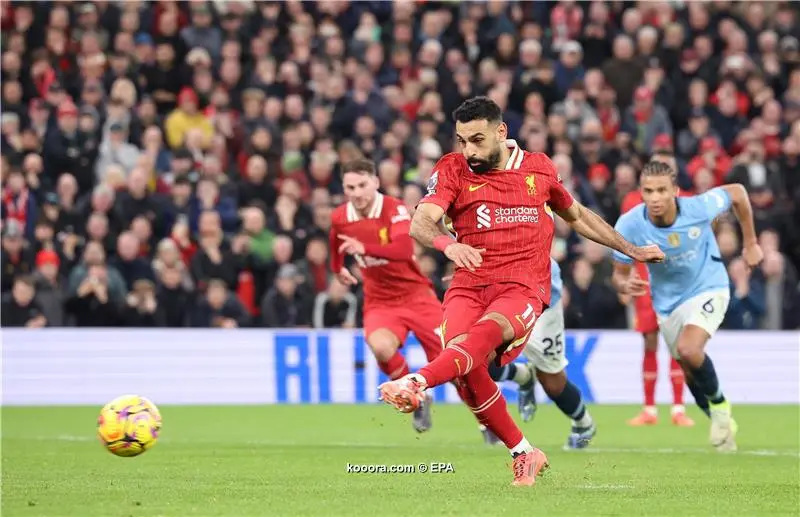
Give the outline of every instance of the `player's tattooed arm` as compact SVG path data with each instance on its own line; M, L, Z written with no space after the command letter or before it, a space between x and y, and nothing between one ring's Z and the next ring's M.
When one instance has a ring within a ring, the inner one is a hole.
M661 262L664 258L664 253L656 246L637 247L630 243L601 217L575 200L567 209L557 211L558 215L564 219L576 232L585 237L617 251L635 260L642 262Z

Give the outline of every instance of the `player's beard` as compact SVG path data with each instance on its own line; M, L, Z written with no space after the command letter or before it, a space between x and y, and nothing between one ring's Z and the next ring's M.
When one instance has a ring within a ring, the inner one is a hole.
M480 174L486 173L495 168L499 168L499 164L501 157L501 151L499 148L489 154L488 159L484 159L476 157L472 157L467 160L470 168L473 172Z

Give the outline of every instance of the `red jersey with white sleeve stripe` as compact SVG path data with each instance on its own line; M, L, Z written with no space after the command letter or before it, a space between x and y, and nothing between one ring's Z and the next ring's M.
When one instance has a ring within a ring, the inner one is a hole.
M398 199L378 193L366 218L362 216L349 201L333 210L330 234L331 264L333 273L338 273L344 266L344 257L337 252L342 242L338 235L345 235L359 240L365 247L365 255L356 257L362 272L365 301L365 311L376 306L393 306L408 305L409 301L423 297L436 298L432 283L419 269L414 253L413 241L409 234L411 217L405 205Z
M484 174L473 173L462 153L451 153L443 156L436 165L428 187L428 192L420 203L433 203L443 208L450 219L458 241L471 247L485 249L482 265L473 272L460 268L455 273L451 287L482 287L505 282L517 283L534 289L545 304L550 302L550 252L555 226L547 205L556 210L565 210L573 204L573 197L563 186L552 162L545 154L523 151L514 140L507 140L506 145L510 151L510 157L502 169L494 169Z

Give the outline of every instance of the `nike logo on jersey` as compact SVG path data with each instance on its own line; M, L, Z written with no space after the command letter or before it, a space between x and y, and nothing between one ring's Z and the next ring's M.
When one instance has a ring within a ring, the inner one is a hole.
M469 188L469 192L473 192L487 185L489 183L487 182L482 184L476 185L470 185Z

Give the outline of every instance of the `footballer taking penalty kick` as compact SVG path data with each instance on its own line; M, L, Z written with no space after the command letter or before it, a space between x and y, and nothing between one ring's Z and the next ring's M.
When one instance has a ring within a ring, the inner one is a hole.
M545 454L531 445L511 417L501 391L487 371L490 362L502 367L519 357L537 319L550 301L550 252L555 222L545 213L547 204L579 233L639 261L647 262L663 260L663 254L656 246L634 247L601 218L575 201L562 184L550 159L545 154L524 152L514 140L507 140L507 129L499 106L485 96L466 100L454 113L457 137L462 152L446 154L435 166L427 191L412 219L411 236L423 245L441 250L456 266L453 281L445 296L442 332L446 346L439 356L417 372L379 386L382 400L404 412L412 412L424 398L425 390L453 380L463 399L482 423L501 439L513 457L514 485L534 485L537 475L549 465ZM457 240L443 232L439 224L446 212L452 221Z
M666 257L663 263L648 265L653 302L661 332L673 357L678 359L686 375L686 382L698 405L711 419L710 442L719 451L735 451L737 426L731 415L731 406L723 394L713 363L705 351L706 344L722 323L729 303L729 280L712 228L712 221L732 206L743 232L743 257L748 266L755 267L761 262L763 255L756 238L751 208L747 193L741 185L728 185L712 189L702 195L682 198L677 197L676 172L669 164L652 160L643 168L641 180L643 203L621 216L616 225L617 230L627 239L637 244L654 244L665 250ZM619 291L634 296L645 294L648 283L632 273L632 260L623 254L615 253L614 284Z

